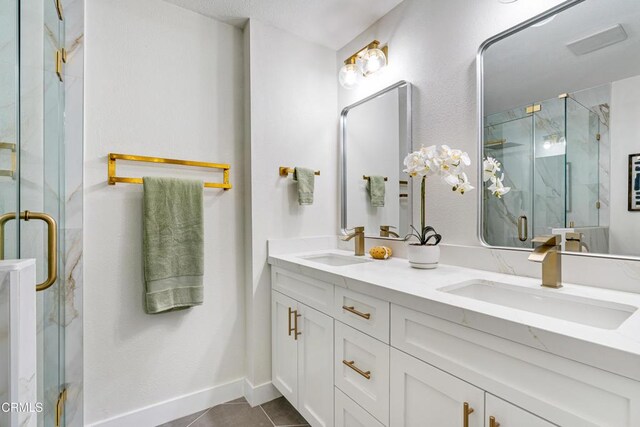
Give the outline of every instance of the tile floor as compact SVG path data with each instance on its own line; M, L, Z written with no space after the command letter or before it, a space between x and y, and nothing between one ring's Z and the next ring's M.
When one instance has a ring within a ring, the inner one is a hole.
M157 427L286 427L310 427L305 419L282 397L256 407L252 408L243 397L208 409L164 424Z

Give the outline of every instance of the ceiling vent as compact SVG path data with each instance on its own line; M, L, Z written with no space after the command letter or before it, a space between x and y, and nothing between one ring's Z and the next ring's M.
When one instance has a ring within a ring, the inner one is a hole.
M598 32L570 43L566 45L575 55L580 56L603 48L626 40L628 37L622 25L618 24Z

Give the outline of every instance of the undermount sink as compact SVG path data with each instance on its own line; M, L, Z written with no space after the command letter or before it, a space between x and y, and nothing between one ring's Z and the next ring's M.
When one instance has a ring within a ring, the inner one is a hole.
M367 263L371 261L364 259L360 259L353 257L331 253L325 254L319 254L310 256L302 257L300 258L310 261L331 266L343 266L356 264Z
M483 280L473 280L437 289L440 291L476 300L513 308L555 318L604 329L616 329L639 308L634 306L571 295L557 293L550 289L534 289Z

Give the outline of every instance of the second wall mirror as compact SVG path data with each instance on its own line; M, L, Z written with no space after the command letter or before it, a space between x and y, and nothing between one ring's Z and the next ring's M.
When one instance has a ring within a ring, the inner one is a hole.
M411 84L401 81L375 94L345 108L342 112L340 121L341 143L341 224L342 232L357 226L364 226L366 237L404 239L409 232L412 210L412 191L410 179L403 171L403 160L412 149L411 126Z
M558 234L562 236L564 252L636 258L640 256L640 95L640 0L572 0L485 42L478 55L480 122L480 143L479 152L500 162L505 185L512 188L503 198L492 197L485 185L480 202L480 238L490 246L529 249L533 247L532 238L538 235Z

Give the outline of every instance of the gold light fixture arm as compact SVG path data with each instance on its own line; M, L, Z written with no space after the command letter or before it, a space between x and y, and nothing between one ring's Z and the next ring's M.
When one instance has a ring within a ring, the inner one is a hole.
M41 220L47 223L48 239L48 253L47 257L48 267L48 272L47 279L43 282L36 285L36 291L42 291L47 289L54 284L57 279L57 262L58 258L57 229L57 224L54 218L45 213L33 212L26 210L20 214L19 218L29 222L32 219ZM4 259L4 228L7 221L16 219L16 214L12 212L0 215L0 260Z
M380 48L384 53L388 61L388 45L380 47L380 42L374 39L374 40L365 46L360 49L345 60L343 64L355 64L358 57L364 54L367 50L371 49Z

